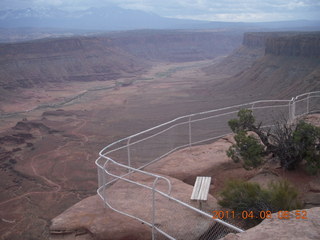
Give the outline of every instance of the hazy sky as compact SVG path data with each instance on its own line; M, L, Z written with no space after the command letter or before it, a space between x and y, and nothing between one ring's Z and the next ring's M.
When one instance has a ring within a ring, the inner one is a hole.
M92 7L103 7L112 4L125 8L142 10L155 13L161 16L180 18L185 18L216 21L269 21L286 20L303 19L320 20L320 0L0 0L0 9L15 9L31 7L33 8L50 7L57 7L69 10L81 10Z

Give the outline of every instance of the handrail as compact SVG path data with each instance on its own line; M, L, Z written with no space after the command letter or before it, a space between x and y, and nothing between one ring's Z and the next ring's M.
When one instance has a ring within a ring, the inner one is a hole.
M271 108L286 108L288 111L289 120L292 121L296 118L303 115L320 110L318 109L310 111L311 106L310 99L316 98L320 98L320 90L312 92L301 94L289 100L262 100L246 103L236 105L182 116L148 129L116 141L103 148L99 153L99 157L95 162L98 168L98 173L113 177L113 180L106 182L106 178L103 176L103 184L99 175L99 186L97 192L107 206L113 210L127 216L143 222L152 228L152 234L156 230L170 239L175 239L162 230L155 226L154 221L151 223L140 218L124 212L111 206L105 194L106 187L115 181L122 180L127 182L147 189L164 197L204 216L212 218L211 215L191 206L190 205L171 196L172 185L169 179L163 176L145 171L143 168L177 150L194 144L198 144L222 137L229 133L225 133L212 137L193 141L192 135L194 131L191 125L202 121L234 114L244 107L249 108L256 111ZM130 147L156 137L177 127L186 125L189 139L188 144L183 144L176 147L172 147L169 151L151 160L142 166L135 168L131 166L131 153ZM135 172L149 176L153 178L152 186L149 186L127 178L127 177ZM128 165L119 162L107 155L115 152L127 148ZM168 192L165 193L156 188L156 182L161 179L168 183ZM125 174L117 174L111 173L108 169L109 162L124 170ZM243 230L223 221L219 219L213 219L217 222L228 228L241 233ZM119 143L124 145L111 149ZM133 140L140 136L144 138ZM144 137L143 134L151 134ZM209 115L209 114L218 113L215 115ZM153 208L156 206L153 202ZM105 162L100 163L103 159ZM157 132L151 133L156 130Z
M163 176L151 173L138 169L133 168L125 165L123 164L118 163L112 159L108 157L107 156L107 160L104 166L103 167L104 170L110 175L126 181L133 183L137 185L139 185L139 183L135 182L131 182L131 180L126 179L121 176L115 175L108 172L107 171L105 167L107 162L110 161L117 165L121 167L123 167L127 169L132 171L133 172L137 172L150 176L161 179L165 180L168 184L168 195L172 194L171 193L171 190L172 188L170 180ZM146 185L143 186L147 187Z
M257 101L235 105L218 109L215 109L187 115L181 116L164 123L160 124L156 126L129 136L121 139L110 144L103 148L99 153L100 156L105 154L102 153L105 151L105 150L118 143L130 139L128 138L133 138L146 133L150 132L154 130L162 127L167 125L178 121L184 118L187 118L195 116L207 114L225 110L233 108L236 108L248 105L252 105L253 104L255 105L259 103L278 102L290 102L290 100L260 100L258 101ZM106 154L109 152L105 153Z
M320 92L318 91L314 91L312 92L304 93L299 95L295 97L297 99L303 96L314 94L318 94Z

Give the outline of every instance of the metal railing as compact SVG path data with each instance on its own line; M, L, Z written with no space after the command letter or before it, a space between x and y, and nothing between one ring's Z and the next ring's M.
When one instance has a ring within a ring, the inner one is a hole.
M251 109L257 121L262 122L264 126L272 126L275 120L286 119L292 122L298 117L320 111L320 91L302 94L289 100L273 100L257 101L183 116L112 143L102 149L96 162L98 170L98 193L105 205L117 212L137 220L151 227L152 239L218 239L231 232L240 232L244 230L218 219L213 219L212 215L193 206L186 201L173 196L172 192L174 188L173 179L145 171L145 167L180 149L206 143L212 142L231 133L227 123L230 119L235 118L239 110L244 108ZM126 195L131 191L136 194L134 199L126 199ZM179 222L179 230L173 223Z

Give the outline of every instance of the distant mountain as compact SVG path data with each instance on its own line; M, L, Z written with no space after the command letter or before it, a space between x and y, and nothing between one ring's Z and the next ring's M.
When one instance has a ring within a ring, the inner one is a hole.
M196 24L209 23L209 22L189 20L183 20L166 18L158 16L158 15L137 10L129 10L114 6L102 8L91 8L86 10L69 12L55 8L43 9L31 9L31 8L19 10L6 10L0 11L0 28L53 28L70 29L103 30L121 30L144 29L163 29L186 28Z
M268 30L272 29L291 30L320 30L320 21L291 21L259 23L223 22L218 22L202 21L182 19L165 18L152 13L136 10L124 9L111 4L109 7L99 8L92 8L80 11L67 11L56 8L50 8L32 9L32 8L16 10L0 10L0 28L39 28L44 29L48 28L97 31L129 30L138 29L206 29L215 28L226 29L224 28L241 29L247 31L252 31L264 29Z

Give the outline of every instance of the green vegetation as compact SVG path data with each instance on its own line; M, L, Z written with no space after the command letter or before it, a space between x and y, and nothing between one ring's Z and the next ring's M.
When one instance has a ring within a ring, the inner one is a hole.
M286 181L272 182L267 189L261 188L259 184L255 183L247 182L240 180L233 180L226 183L226 185L220 194L221 198L219 204L223 207L229 208L235 211L236 214L240 215L245 212L247 216L247 219L259 222L265 218L267 218L266 214L281 211L289 211L301 208L302 205L298 198L298 191Z
M239 213L243 211L252 211L258 213L263 210L269 210L270 206L268 204L267 195L268 195L267 191L263 190L257 183L252 183L239 180L233 180L226 183L226 185L220 194L222 198L219 203L222 207L226 207L234 210Z
M256 168L262 164L262 157L264 153L264 148L254 136L248 135L247 135L245 131L240 131L235 135L235 139L236 143L229 148L227 152L228 157L231 157L234 161L235 162L240 162L242 158L244 168L248 170L252 168Z
M300 121L302 122L299 122L293 134L293 142L296 143L296 147L298 150L298 159L302 159L306 160L307 171L311 174L316 174L320 168L320 128L307 123Z
M291 185L286 181L279 181L277 182L273 182L269 184L268 193L268 199L272 208L271 211L273 212L277 212L283 210L288 210L288 211L296 209L302 208L302 204L298 199L298 191Z
M300 121L296 124L293 125L287 124L285 120L283 123L277 122L273 128L266 130L261 128L261 124L255 124L255 119L252 114L252 111L247 109L243 109L238 112L238 118L230 120L228 123L231 129L235 134L235 139L236 143L231 146L226 154L236 162L242 162L245 169L260 167L264 162L262 157L271 153L279 160L282 167L288 170L295 169L304 159L306 162L306 168L310 174L316 174L320 168L320 128L312 125L303 121ZM248 134L249 131L254 132L257 137Z

